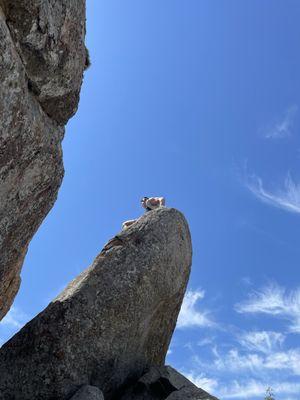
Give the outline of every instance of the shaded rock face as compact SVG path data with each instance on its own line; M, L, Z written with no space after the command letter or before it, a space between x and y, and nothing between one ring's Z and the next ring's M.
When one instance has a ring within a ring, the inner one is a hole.
M124 384L136 380L152 365L163 365L185 291L190 271L192 250L189 228L182 214L174 209L160 208L144 215L133 225L109 241L92 265L77 278L42 312L0 349L0 392L4 400L31 400L35 399L52 400L67 400L83 385L93 385L101 389L107 399L113 397Z
M0 321L7 313L20 285L20 272L29 242L42 221L54 204L63 175L61 143L64 133L64 123L73 115L77 108L82 77L86 61L86 51L84 46L85 24L85 0L0 0L0 183Z
M6 21L23 62L28 80L28 87L38 100L46 114L59 123L64 125L77 109L82 79L82 75L87 59L87 52L84 44L85 32L85 0L2 0L5 5L5 11Z
M103 394L100 389L94 386L88 385L86 385L82 387L74 394L76 395L72 396L71 400L104 400L104 398Z
M128 388L122 393L119 394L118 399L121 400L189 400L187 399L196 400L217 400L217 398L212 396L192 383L186 378L174 369L168 366L158 367L153 367L134 384Z

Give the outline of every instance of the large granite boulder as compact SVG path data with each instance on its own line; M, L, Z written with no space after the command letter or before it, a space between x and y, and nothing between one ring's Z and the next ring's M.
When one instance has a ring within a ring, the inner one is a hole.
M83 73L86 63L86 50L84 45L85 27L85 0L0 0L0 7L0 183L0 321L8 311L20 285L20 272L29 242L44 218L54 204L63 175L61 143L64 133L64 123L76 112Z
M139 380L124 391L119 393L118 400L196 400L216 400L218 399L196 386L186 378L174 369L169 366L157 367L159 366L152 366L149 371L142 376Z
M159 208L144 215L133 225L110 240L95 260L93 264L78 277L41 313L0 349L0 392L4 400L68 400L82 385L93 385L101 389L108 400L115 395L123 385L136 380L152 365L163 365L171 337L174 329L189 277L192 252L189 228L182 214L175 209Z

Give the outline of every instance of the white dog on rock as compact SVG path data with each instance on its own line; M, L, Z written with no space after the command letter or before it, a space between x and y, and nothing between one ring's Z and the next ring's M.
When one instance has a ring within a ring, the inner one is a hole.
M165 205L165 198L163 197L144 197L141 199L141 203L142 207L146 210L146 212L156 209L160 207L164 207ZM135 218L134 220L130 220L126 221L122 224L122 229L126 229L136 222L137 221Z

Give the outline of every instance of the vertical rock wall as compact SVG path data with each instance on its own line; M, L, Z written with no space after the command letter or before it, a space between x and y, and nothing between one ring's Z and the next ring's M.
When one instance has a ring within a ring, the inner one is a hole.
M77 109L83 73L87 60L87 52L84 44L85 32L85 0L0 0L0 7L0 321L7 312L20 286L20 273L29 242L44 218L54 204L63 176L63 169L61 143L64 133L64 125Z

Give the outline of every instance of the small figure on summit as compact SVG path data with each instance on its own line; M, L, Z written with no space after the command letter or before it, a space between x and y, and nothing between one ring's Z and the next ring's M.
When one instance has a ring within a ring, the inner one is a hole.
M147 198L149 197L144 197L141 199L141 203L142 207L146 209L146 211L148 211L161 207L165 206L165 198L163 197L153 197Z
M141 203L142 207L146 210L146 212L156 209L160 207L164 207L165 205L165 198L163 197L144 197L141 199ZM126 229L130 226L136 222L136 219L132 220L125 221L122 225L122 229Z

